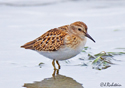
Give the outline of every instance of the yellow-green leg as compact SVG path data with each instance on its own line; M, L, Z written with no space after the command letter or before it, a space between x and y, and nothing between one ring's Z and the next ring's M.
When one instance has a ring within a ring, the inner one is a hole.
M61 67L58 61L56 59L57 66L58 64L58 69L62 68Z
M55 78L56 69L55 71L54 69L52 76Z
M59 69L57 69L56 73L58 76L59 72Z
M53 59L52 64L54 68L54 70L56 70L55 63L55 59L54 61Z

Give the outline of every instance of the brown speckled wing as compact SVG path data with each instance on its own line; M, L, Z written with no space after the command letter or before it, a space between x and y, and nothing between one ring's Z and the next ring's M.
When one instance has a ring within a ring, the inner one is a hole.
M60 45L64 45L64 39L67 34L67 33L63 31L56 28L52 29L48 31L41 36L34 40L25 44L26 45L20 46L26 49L31 49L41 51L55 51L57 50L62 46Z

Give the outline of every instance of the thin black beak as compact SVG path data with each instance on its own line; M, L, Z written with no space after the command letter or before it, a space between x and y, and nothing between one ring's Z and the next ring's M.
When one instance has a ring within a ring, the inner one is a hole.
M87 32L85 36L92 40L94 43L95 41Z

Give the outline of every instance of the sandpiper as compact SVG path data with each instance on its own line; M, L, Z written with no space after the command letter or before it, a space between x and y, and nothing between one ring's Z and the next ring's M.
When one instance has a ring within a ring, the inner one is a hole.
M55 64L55 60L58 66L58 69L60 69L60 65L58 61L62 60L66 60L71 58L75 56L80 53L83 49L85 45L87 38L85 37L87 37L93 41L94 43L95 41L87 32L87 25L84 23L80 21L76 21L78 22L71 23L70 25L66 25L56 28L50 30L45 33L39 37L34 40L27 43L20 47L27 49L30 49L36 51L44 56L53 60L52 63L52 64L54 68L55 69L56 69Z

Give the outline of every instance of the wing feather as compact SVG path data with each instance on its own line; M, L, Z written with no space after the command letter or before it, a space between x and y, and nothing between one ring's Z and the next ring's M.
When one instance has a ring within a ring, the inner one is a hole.
M53 28L55 29L52 29L48 31L41 36L34 40L27 43L20 47L22 47L22 48L35 50L42 51L55 51L59 49L63 44L64 46L64 39L67 34L65 31L57 29L58 28Z

